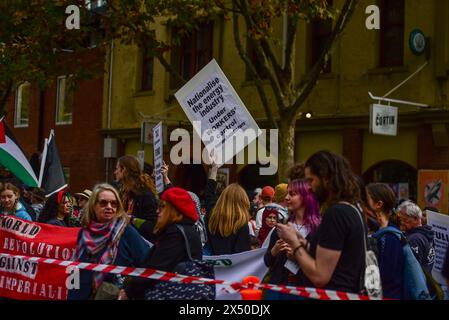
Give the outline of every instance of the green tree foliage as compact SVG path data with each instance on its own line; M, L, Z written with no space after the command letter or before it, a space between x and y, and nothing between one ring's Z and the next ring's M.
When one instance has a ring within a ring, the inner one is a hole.
M86 50L86 40L91 29L87 26L78 30L68 30L65 25L68 14L64 13L68 5L79 5L83 16L86 18L87 10L83 10L85 4L83 0L1 0L0 5L0 117L3 113L8 99L18 84L24 81L36 83L42 88L51 83L57 75L68 74L73 74L75 78L84 77L88 74L87 70L80 67L81 56L75 54Z

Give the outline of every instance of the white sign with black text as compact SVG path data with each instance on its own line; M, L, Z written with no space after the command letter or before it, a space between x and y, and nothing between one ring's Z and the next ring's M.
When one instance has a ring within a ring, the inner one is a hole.
M213 59L175 94L175 96L189 119L192 123L195 131L202 140L210 154L214 149L217 164L223 164L230 160L260 135L260 129L255 121L223 72L215 60ZM245 142L236 146L233 139L238 139L240 134L249 129L257 134L245 140Z
M154 164L155 180L156 189L159 194L164 190L164 186L163 179L161 172L161 168L163 163L163 137L162 122L159 122L153 129Z
M370 131L374 134L392 136L397 136L398 112L398 108L379 104L371 104L370 107Z
M428 225L430 225L435 234L434 242L435 250L435 262L433 267L432 274L435 280L440 283L444 290L446 299L449 298L448 294L448 290L445 279L442 274L442 270L447 250L449 243L449 216L446 214L442 214L434 212L427 210L426 213L427 217Z

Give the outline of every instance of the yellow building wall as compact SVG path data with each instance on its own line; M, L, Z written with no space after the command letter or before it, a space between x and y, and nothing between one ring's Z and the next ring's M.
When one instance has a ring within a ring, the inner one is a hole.
M398 133L397 137L393 137L376 135L366 132L364 134L362 170L364 172L377 163L381 161L390 160L399 160L407 163L416 168L417 166L417 132L413 129L400 129Z
M139 140L132 139L127 141L125 148L125 153L126 155L130 155L137 156L137 152L141 149L141 145ZM148 164L153 164L153 145L151 145L145 144L144 151L145 149L145 162L150 163Z
M377 1L361 0L358 5L346 29L332 49L332 73L321 76L311 94L302 107L301 112L312 111L315 118L328 118L335 115L354 116L369 116L369 105L373 102L368 95L368 90L377 95L382 96L412 73L426 61L425 55L415 56L409 49L408 38L411 31L419 27L432 41L438 37L441 23L444 23L445 34L449 33L448 21L449 9L438 0L425 1L419 0L405 0L404 59L404 67L383 69L379 67L379 30L366 30L365 23L366 17L365 8ZM112 100L112 129L138 128L142 119L139 112L152 117L155 122L162 120L168 125L176 126L180 123L188 123L186 116L168 89L169 75L158 61L154 61L153 91L141 93L138 89L140 62L139 49L134 46L122 46L117 41L114 53ZM246 67L238 54L233 36L233 28L232 21L216 21L215 26L213 55L255 119L259 121L267 120L253 82L246 80ZM439 63L449 68L449 44L447 39L441 39L445 43L439 43L436 51L432 51L430 64L404 86L392 94L392 98L419 102L448 109L448 81L439 82L436 77L434 54L440 58ZM380 160L396 159L405 161L416 167L416 133L412 130L400 130L398 137L384 137L365 135L363 171ZM342 134L336 130L331 132L302 132L298 134L296 148L296 161L303 161L314 152L323 149L328 149L342 154ZM310 27L302 21L299 27L294 56L296 77L300 80L310 67L308 64L310 52ZM135 155L140 146L140 141L128 140L125 153ZM156 34L163 39L169 39L170 33L165 25L155 25ZM152 146L146 146L146 160L152 164ZM274 111L276 110L275 102L267 83L268 98ZM417 108L409 107L400 108L399 113L419 112ZM344 0L335 0L334 4L338 7L343 6ZM104 99L104 110L107 110L108 99ZM278 37L282 28L276 27L275 30ZM276 54L280 55L281 47L276 46ZM246 45L246 39L241 35L242 44ZM244 22L240 21L241 30L244 31ZM166 57L169 62L171 57L167 52ZM443 14L440 7L446 10Z
M318 151L323 150L328 150L337 153L341 154L342 152L343 141L342 137L341 132L335 131L328 132L301 132L297 134L296 145L296 162L305 162L309 156Z

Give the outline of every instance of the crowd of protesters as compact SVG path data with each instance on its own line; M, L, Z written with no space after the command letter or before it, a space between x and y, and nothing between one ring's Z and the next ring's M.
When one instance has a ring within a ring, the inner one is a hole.
M375 241L382 288L384 297L394 299L407 299L404 288L404 241L409 244L417 260L427 275L431 273L435 260L434 232L427 222L423 212L419 206L410 200L399 202L391 188L384 183L371 183L365 186L360 178L355 175L347 159L332 152L320 151L311 156L304 164L295 165L289 172L289 181L273 186L261 186L250 193L237 183L230 184L217 195L217 166L212 162L202 200L196 194L172 184L168 176L168 165L164 164L161 171L165 185L163 193L157 194L152 176L143 172L137 159L131 155L117 159L114 184L99 184L74 195L62 190L44 198L44 190L17 187L11 182L0 183L0 214L9 215L62 227L80 227L75 260L85 262L149 268L174 272L178 263L192 259L201 260L206 255L220 255L244 252L256 248L266 248L264 262L269 270L264 281L270 284L319 288L354 293L362 293L367 237ZM69 290L69 299L151 299L159 281L139 278L115 276L105 273L81 270L81 290ZM266 291L263 299L290 300L303 298L273 291ZM449 280L449 254L447 254L442 273ZM403 231L404 240L395 236L394 231Z

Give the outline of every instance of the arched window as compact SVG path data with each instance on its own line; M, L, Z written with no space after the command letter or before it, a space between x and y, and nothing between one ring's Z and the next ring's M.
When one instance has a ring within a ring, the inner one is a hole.
M363 175L364 183L379 182L389 184L395 192L398 200L407 198L416 202L417 190L417 169L405 162L397 160L388 160L377 163L367 170Z

